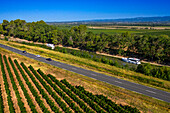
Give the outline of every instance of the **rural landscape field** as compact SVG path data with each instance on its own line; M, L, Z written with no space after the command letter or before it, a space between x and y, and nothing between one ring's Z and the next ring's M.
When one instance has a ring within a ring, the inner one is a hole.
M83 2L77 1L55 1L51 0L47 1L22 1L8 1L7 7L1 6L0 15L0 113L169 113L170 111L170 19L169 6L170 2L165 0L159 1L129 1L95 0L92 1L88 0ZM7 4L3 0L1 4Z

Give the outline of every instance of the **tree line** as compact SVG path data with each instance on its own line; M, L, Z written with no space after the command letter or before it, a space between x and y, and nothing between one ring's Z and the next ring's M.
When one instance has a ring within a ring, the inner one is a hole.
M29 23L28 23L24 20L16 19L18 20L11 20L10 22L4 19L2 25L0 25L0 33L1 33L7 36L12 36L17 37L31 41L38 42L47 43L60 44L64 46L78 47L78 48L94 52L105 52L111 54L122 55L126 56L133 55L138 55L138 57L142 58L146 58L149 60L161 62L169 62L170 60L169 58L170 54L170 37L166 35L155 36L149 35L136 35L130 34L127 32L125 33L112 35L103 33L95 34L92 32L87 32L87 29L85 25L74 26L70 29L59 29L55 26L46 24L43 20L35 22Z

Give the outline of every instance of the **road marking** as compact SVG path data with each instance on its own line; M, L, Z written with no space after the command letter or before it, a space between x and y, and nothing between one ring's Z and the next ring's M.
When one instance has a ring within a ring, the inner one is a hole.
M62 65L59 63L57 63L57 65Z
M74 70L78 70L76 68L72 68Z
M164 100L154 97L151 97L162 101L164 101Z
M91 75L97 76L97 75L92 73Z
M117 81L113 81L121 84L122 82Z
M155 93L153 94L157 93L149 90L148 90L144 90L151 93Z
M131 91L137 93L144 95L142 93L135 91Z
M149 87L147 88L153 89L155 88Z

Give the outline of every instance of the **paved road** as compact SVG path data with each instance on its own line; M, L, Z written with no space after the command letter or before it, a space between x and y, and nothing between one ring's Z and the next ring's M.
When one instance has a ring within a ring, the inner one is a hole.
M153 88L138 84L124 80L109 76L99 73L88 70L81 68L70 65L56 61L47 61L46 58L42 57L36 57L36 55L28 53L24 53L20 50L14 48L1 44L0 43L0 47L1 47L14 52L25 56L45 63L53 65L57 67L62 68L66 70L74 72L82 75L90 77L97 80L105 82L109 84L110 84L126 89L145 95L161 100L166 102L170 103L170 93L168 92L167 92Z

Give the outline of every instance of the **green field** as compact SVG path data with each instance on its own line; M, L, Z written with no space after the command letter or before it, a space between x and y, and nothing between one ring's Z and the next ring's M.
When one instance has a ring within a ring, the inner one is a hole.
M143 35L147 34L150 35L166 35L170 36L170 30L161 30L147 29L90 29L89 27L88 31L90 31L96 34L103 32L103 33L110 34L118 34L128 32L132 34L136 34Z
M151 29L97 29L93 28L92 30L92 28L88 28L87 31L90 31L96 34L98 34L102 32L108 34L112 34L110 35L115 34L119 34L123 33L128 32L132 34L145 35L145 34L150 35L166 35L170 36L170 29L164 29L166 30L159 29L161 30ZM64 29L70 30L72 28L70 27L74 27L71 25L59 25L57 26L59 30ZM165 26L161 26L159 27L163 27Z

